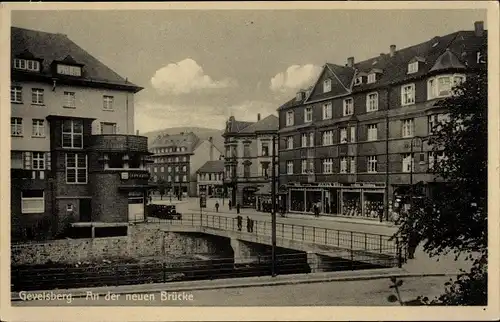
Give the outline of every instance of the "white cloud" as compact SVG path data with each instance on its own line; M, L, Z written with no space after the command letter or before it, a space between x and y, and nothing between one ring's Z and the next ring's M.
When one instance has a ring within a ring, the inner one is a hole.
M157 70L151 80L152 86L161 94L172 94L176 95L185 94L206 89L212 89L232 87L236 86L236 81L228 78L220 80L215 80L205 74L202 67L195 61L189 58L183 60L176 63L169 64Z
M263 119L270 114L276 114L276 105L271 103L262 101L246 101L225 107L218 105L179 105L144 102L145 101L136 103L135 110L135 129L143 133L166 128L187 126L212 128L217 129L223 129L228 118L232 114L237 120L244 121L256 121L258 112Z
M309 64L299 66L301 65L293 65L289 67L285 72L278 73L271 79L270 84L270 90L277 92L286 92L290 90L297 90L301 88L311 86L319 75L322 69L320 66Z

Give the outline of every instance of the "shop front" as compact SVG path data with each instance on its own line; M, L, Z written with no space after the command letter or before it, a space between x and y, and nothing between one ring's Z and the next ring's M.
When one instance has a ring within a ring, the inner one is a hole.
M252 186L248 186L250 187L244 187L242 190L242 207L249 208L255 208L256 204L256 195L255 195L258 189L259 188Z

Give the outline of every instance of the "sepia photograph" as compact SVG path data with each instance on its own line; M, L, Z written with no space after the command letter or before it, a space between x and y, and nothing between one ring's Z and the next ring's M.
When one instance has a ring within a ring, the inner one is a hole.
M93 315L100 320L244 320L395 319L388 312L400 308L414 313L397 315L399 320L421 317L422 307L442 310L431 319L498 318L498 75L498 5L493 2L449 3L350 1L346 4L322 3L235 3L105 4L5 4L1 6L2 125L2 320L17 321L40 320L64 319L59 310L72 308L71 319L90 320L91 309L114 309L110 313ZM470 317L456 312L457 307L472 309Z

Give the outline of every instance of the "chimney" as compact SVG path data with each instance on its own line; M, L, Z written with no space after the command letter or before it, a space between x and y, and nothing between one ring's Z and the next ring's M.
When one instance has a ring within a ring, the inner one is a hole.
M349 67L353 67L354 65L354 57L348 57L347 60L347 66Z
M396 45L390 45L390 55L392 58L395 54L396 49Z
M482 37L484 33L484 22L482 21L476 21L474 24L474 28L475 36L480 37Z
M213 138L211 137L210 136L208 140L210 144L209 151L209 160L212 161L213 161Z
M261 119L261 115L259 112L257 115L257 121L260 121Z

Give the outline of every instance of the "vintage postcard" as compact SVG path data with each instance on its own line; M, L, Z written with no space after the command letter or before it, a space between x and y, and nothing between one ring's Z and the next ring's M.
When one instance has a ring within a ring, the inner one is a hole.
M497 2L350 2L253 2L61 4L57 3L1 4L1 30L2 212L2 319L7 321L72 320L325 320L498 319L498 143L499 11Z

